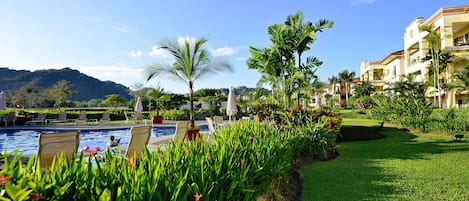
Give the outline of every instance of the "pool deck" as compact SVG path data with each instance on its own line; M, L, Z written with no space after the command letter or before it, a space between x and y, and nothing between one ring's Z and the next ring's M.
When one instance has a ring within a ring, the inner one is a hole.
M149 121L145 123L133 123L135 122L130 123L118 124L112 123L102 124L98 124L91 122L91 124L70 124L60 125L62 124L54 125L31 125L33 126L26 125L22 125L10 126L4 127L0 126L0 131L5 130L85 130L108 129L121 129L130 128L134 126L148 125L157 126L161 126L174 127L178 121L165 121L161 124L153 124ZM161 144L167 144L174 136L174 134L154 138L150 138L149 147L151 148L155 148ZM28 162L30 155L24 155L22 159L24 165ZM195 125L204 125L208 123L202 120L195 121ZM3 156L0 156L0 170L3 169L4 162L3 161ZM122 151L126 151L126 145L120 145Z

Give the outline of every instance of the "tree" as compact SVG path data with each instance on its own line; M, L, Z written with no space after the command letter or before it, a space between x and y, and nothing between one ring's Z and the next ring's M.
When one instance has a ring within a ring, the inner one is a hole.
M295 80L297 87L297 105L300 106L300 94L299 90L307 86L314 77L315 72L320 65L323 63L315 57L308 57L305 64L302 63L302 56L305 51L310 50L310 46L316 39L316 33L322 31L327 28L332 28L333 22L329 21L325 19L321 19L313 25L310 21L304 23L304 16L302 12L298 12L294 14L287 17L285 24L288 30L289 29L293 36L292 39L293 49L297 56L298 72L303 73Z
M220 112L221 102L227 100L227 98L224 93L220 90L212 89L214 90L208 89L204 89L206 90L199 90L198 92L201 94L205 93L205 95L203 96L199 96L200 98L199 100L203 102L205 102L209 104L209 111L212 116L215 115L219 115Z
M440 66L439 57L441 40L440 37L440 31L435 29L433 22L432 24L423 24L419 26L420 31L427 32L428 34L424 37L428 44L430 51L431 62L434 72L434 87L436 91L437 94L438 92L438 107L440 108L442 107L441 92L441 88L439 82Z
M339 80L343 83L345 84L346 99L346 103L348 103L348 99L350 84L353 80L355 76L355 72L349 72L347 69L339 73Z
M339 78L338 80L337 76L332 76L329 78L328 79L331 89L332 95L332 100L333 106L332 104L333 108L335 104L335 96L337 92L335 88L337 83L338 83Z
M369 81L362 81L354 86L354 95L357 97L370 96L373 92L374 94L375 89L374 88Z
M317 80L315 73L317 69L322 63L315 57L307 57L306 62L302 61L302 57L303 53L309 50L311 45L316 39L316 33L321 32L326 28L331 28L333 23L323 19L314 24L310 21L304 22L304 17L301 11L287 17L286 21L282 24L275 24L268 27L268 31L269 37L272 43L268 48L258 48L250 47L251 56L248 60L247 65L252 69L256 69L262 73L261 81L264 83L270 83L273 91L273 95L275 95L274 91L282 91L283 95L283 102L284 108L291 106L291 99L294 92L297 92L298 101L300 101L301 91L310 86L311 83ZM277 88L282 90L276 90Z
M220 58L216 57L212 57L209 53L203 46L208 40L204 38L186 38L175 41L167 40L162 42L161 49L165 50L171 54L174 58L174 62L171 64L154 64L147 67L146 72L147 81L148 81L160 75L165 74L171 75L177 79L183 82L187 85L189 93L189 99L190 105L189 109L190 113L190 127L194 127L194 117L193 94L193 86L195 81L208 75L225 71L232 71L232 67Z
M401 77L399 81L392 83L387 84L390 86L385 90L391 92L394 96L399 97L413 97L422 99L426 99L423 97L425 96L424 91L423 83L415 81L415 79L414 75L410 74L407 75L403 77Z
M465 94L463 95L466 96L469 94L469 65L462 68L457 69L457 70L453 75L453 77L454 81L450 83L449 88L451 89L455 89L457 93L461 94Z
M156 87L147 91L146 95L150 101L149 102L149 110L151 110L151 100L153 100L155 102L156 116L160 116L159 114L159 110L161 107L164 100L163 101L162 97L164 94L164 89L158 84Z
M119 106L121 106L125 104L125 99L118 94L109 94L111 95L106 95L105 99L101 102L105 105L108 105L114 107L115 109Z
M60 108L60 107L65 100L76 93L77 92L72 91L72 85L68 82L70 81L63 80L61 80L57 82L53 85L51 87L47 89L49 95L55 102L54 106Z

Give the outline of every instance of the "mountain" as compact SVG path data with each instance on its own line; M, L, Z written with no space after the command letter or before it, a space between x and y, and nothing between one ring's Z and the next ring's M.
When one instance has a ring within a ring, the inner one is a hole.
M0 68L0 91L7 91L11 93L29 83L34 82L36 86L43 88L47 88L61 80L66 80L70 82L73 91L78 92L69 99L79 101L87 101L91 99L104 99L106 95L113 94L118 94L128 101L130 99L129 90L126 86L110 81L101 81L75 70L69 68L65 68L57 70L52 69L48 70L26 71L28 70L14 70L6 68Z

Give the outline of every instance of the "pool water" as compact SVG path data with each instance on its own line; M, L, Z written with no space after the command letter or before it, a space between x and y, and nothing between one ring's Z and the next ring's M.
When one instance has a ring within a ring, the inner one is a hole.
M38 138L40 133L49 132L62 132L67 130L44 129L40 130L0 130L0 151L6 150L10 152L15 150L24 151L24 154L35 154L37 151ZM106 129L84 130L80 130L80 140L79 149L88 146L92 149L99 147L103 150L105 148L110 136L114 135L117 140L121 137L120 144L128 144L130 139L130 128L125 128L123 129ZM175 134L175 126L165 126L163 127L153 127L150 140L162 136ZM205 125L201 125L201 132L208 131L208 127Z

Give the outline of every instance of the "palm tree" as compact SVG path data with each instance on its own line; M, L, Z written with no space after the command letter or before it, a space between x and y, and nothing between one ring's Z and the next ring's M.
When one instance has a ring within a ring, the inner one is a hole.
M156 87L151 89L146 92L146 96L148 97L149 101L149 105L151 104L151 100L155 101L156 116L159 116L159 110L162 104L162 102L161 98L164 94L164 88L162 87L158 84ZM150 111L150 106L149 109Z
M329 83L331 87L333 101L333 105L334 105L336 92L335 87L338 82L338 80L337 76L330 76L332 77L328 78Z
M349 87L350 84L353 80L355 76L355 72L349 72L347 69L339 73L339 78L343 83L344 81L345 86L346 98L346 103L348 103L348 99Z
M375 90L372 84L368 81L362 81L354 86L354 96L358 97L369 96L375 91Z
M188 85L190 108L189 106L190 114L190 127L194 127L193 87L194 82L199 79L210 74L213 74L225 71L232 71L231 65L227 63L220 58L216 57L212 57L209 53L203 46L208 40L204 38L187 38L188 37L175 41L167 40L163 41L160 48L170 53L174 58L174 62L171 64L154 64L147 67L146 72L147 81L160 75L165 74L170 75L183 82Z
M469 65L462 68L459 68L453 75L454 80L449 86L449 88L454 89L460 94L463 94L467 96L468 93L469 95Z
M297 100L297 105L300 106L300 91L303 87L301 86L308 86L311 79L313 79L316 69L312 69L318 67L323 64L315 57L307 57L307 64L303 65L302 62L301 57L304 52L310 49L310 45L316 40L316 33L321 32L326 28L331 28L334 23L325 19L321 19L314 25L309 21L304 23L304 16L302 12L298 12L294 14L289 16L288 16L286 20L285 25L292 35L293 35L292 40L293 49L296 53L298 58L297 61L298 65L297 72L300 71L304 74L301 76L297 76L302 78L295 81L298 85Z
M438 30L435 30L434 24L430 24L423 24L419 26L420 31L427 32L428 32L427 36L424 37L429 45L431 58L432 62L431 63L434 70L434 86L437 91L438 95L438 107L441 108L442 106L441 95L441 91L439 81L439 74L440 69L439 64L440 64L439 60L440 56L439 57L440 49L440 35Z

